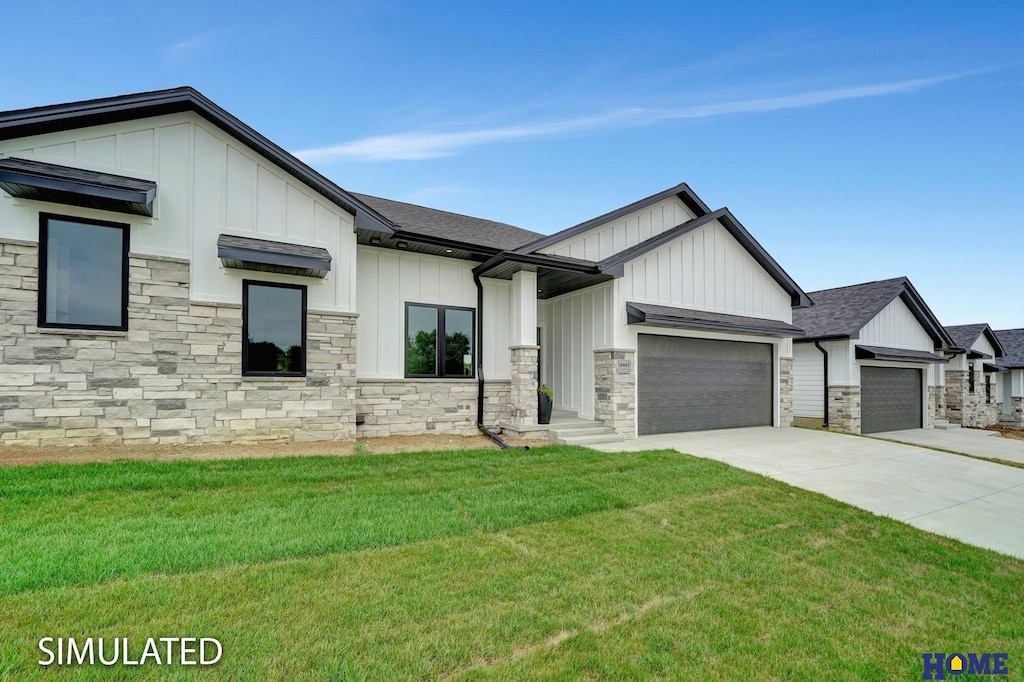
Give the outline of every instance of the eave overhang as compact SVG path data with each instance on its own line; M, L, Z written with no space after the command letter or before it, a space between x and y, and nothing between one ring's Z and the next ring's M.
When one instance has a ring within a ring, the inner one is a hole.
M670 328L725 332L749 335L789 338L803 336L803 331L793 325L777 320L735 315L706 311L632 302L626 302L627 324Z
M152 217L157 185L152 181L19 158L0 158L0 187L12 197L70 205L142 216Z
M991 363L983 363L983 371L987 373L997 373L1008 372L1009 368L1001 366L1002 365Z
M614 279L614 275L603 272L597 263L572 258L542 254L523 254L505 250L474 268L473 273L480 277L509 280L516 272L523 271L537 272L538 282L537 298L544 300L609 281Z
M222 234L218 239L218 256L225 267L319 278L324 278L331 270L332 257L325 248L306 246L239 236Z
M855 359L870 359L884 361L916 363L945 364L950 361L946 358L931 352L915 350L861 345L857 345L855 349Z

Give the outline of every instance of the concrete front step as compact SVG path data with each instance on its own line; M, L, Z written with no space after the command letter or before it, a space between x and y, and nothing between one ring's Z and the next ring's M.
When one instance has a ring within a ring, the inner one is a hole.
M579 445L583 446L590 445L608 443L623 442L625 439L623 435L614 432L608 429L608 433L592 435L578 436L569 436L552 438L557 443L567 445Z
M961 428L961 425L948 422L947 420L935 420L934 424L934 428L940 430L950 430L957 429Z
M614 432L609 428L601 425L595 422L591 422L585 425L573 425L569 427L561 425L549 428L549 433L552 438L573 437L608 434Z

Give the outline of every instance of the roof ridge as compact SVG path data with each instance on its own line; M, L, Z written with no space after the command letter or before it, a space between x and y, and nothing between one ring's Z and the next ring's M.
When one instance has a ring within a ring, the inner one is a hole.
M357 192L351 191L350 193L358 197L366 197L373 199L395 203L416 208L423 209L476 220L480 220L503 225L530 232L537 232L513 224L473 215L451 211L400 200L388 198L362 192Z
M850 289L865 286L899 282L904 283L910 280L907 276L899 276L897 277L889 278L836 287L829 288L807 292L809 296L813 296L813 294L831 291L837 291L843 289Z

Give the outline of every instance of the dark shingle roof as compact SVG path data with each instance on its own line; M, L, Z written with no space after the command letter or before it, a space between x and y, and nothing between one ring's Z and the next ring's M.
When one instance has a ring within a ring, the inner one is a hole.
M804 330L807 338L838 337L852 337L879 312L905 290L908 280L904 277L812 292L808 294L814 305L808 308L793 309L793 324Z
M1004 356L998 359L997 364L1003 367L1010 368L1024 368L1024 329L1013 329L1011 330L999 330L994 332L1004 350Z
M950 326L944 326L947 332L953 340L956 347L965 350L969 350L988 325L986 323L977 324Z
M508 224L358 193L352 193L359 199L395 223L401 231L502 250L512 250L537 239L543 235Z

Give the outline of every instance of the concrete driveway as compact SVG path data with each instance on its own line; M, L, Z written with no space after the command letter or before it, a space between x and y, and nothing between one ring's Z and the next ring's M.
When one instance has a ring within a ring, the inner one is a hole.
M756 427L752 428L647 436L624 442L591 446L604 451L634 451L654 449L670 449L720 461L826 495L881 515L891 517L922 529L1015 556L1024 557L1024 470L933 450L874 439L796 428Z
M1000 437L997 432L977 429L958 428L949 430L931 429L918 429L895 431L872 434L871 436L939 448L981 457L1004 460L1024 464L1024 441Z

